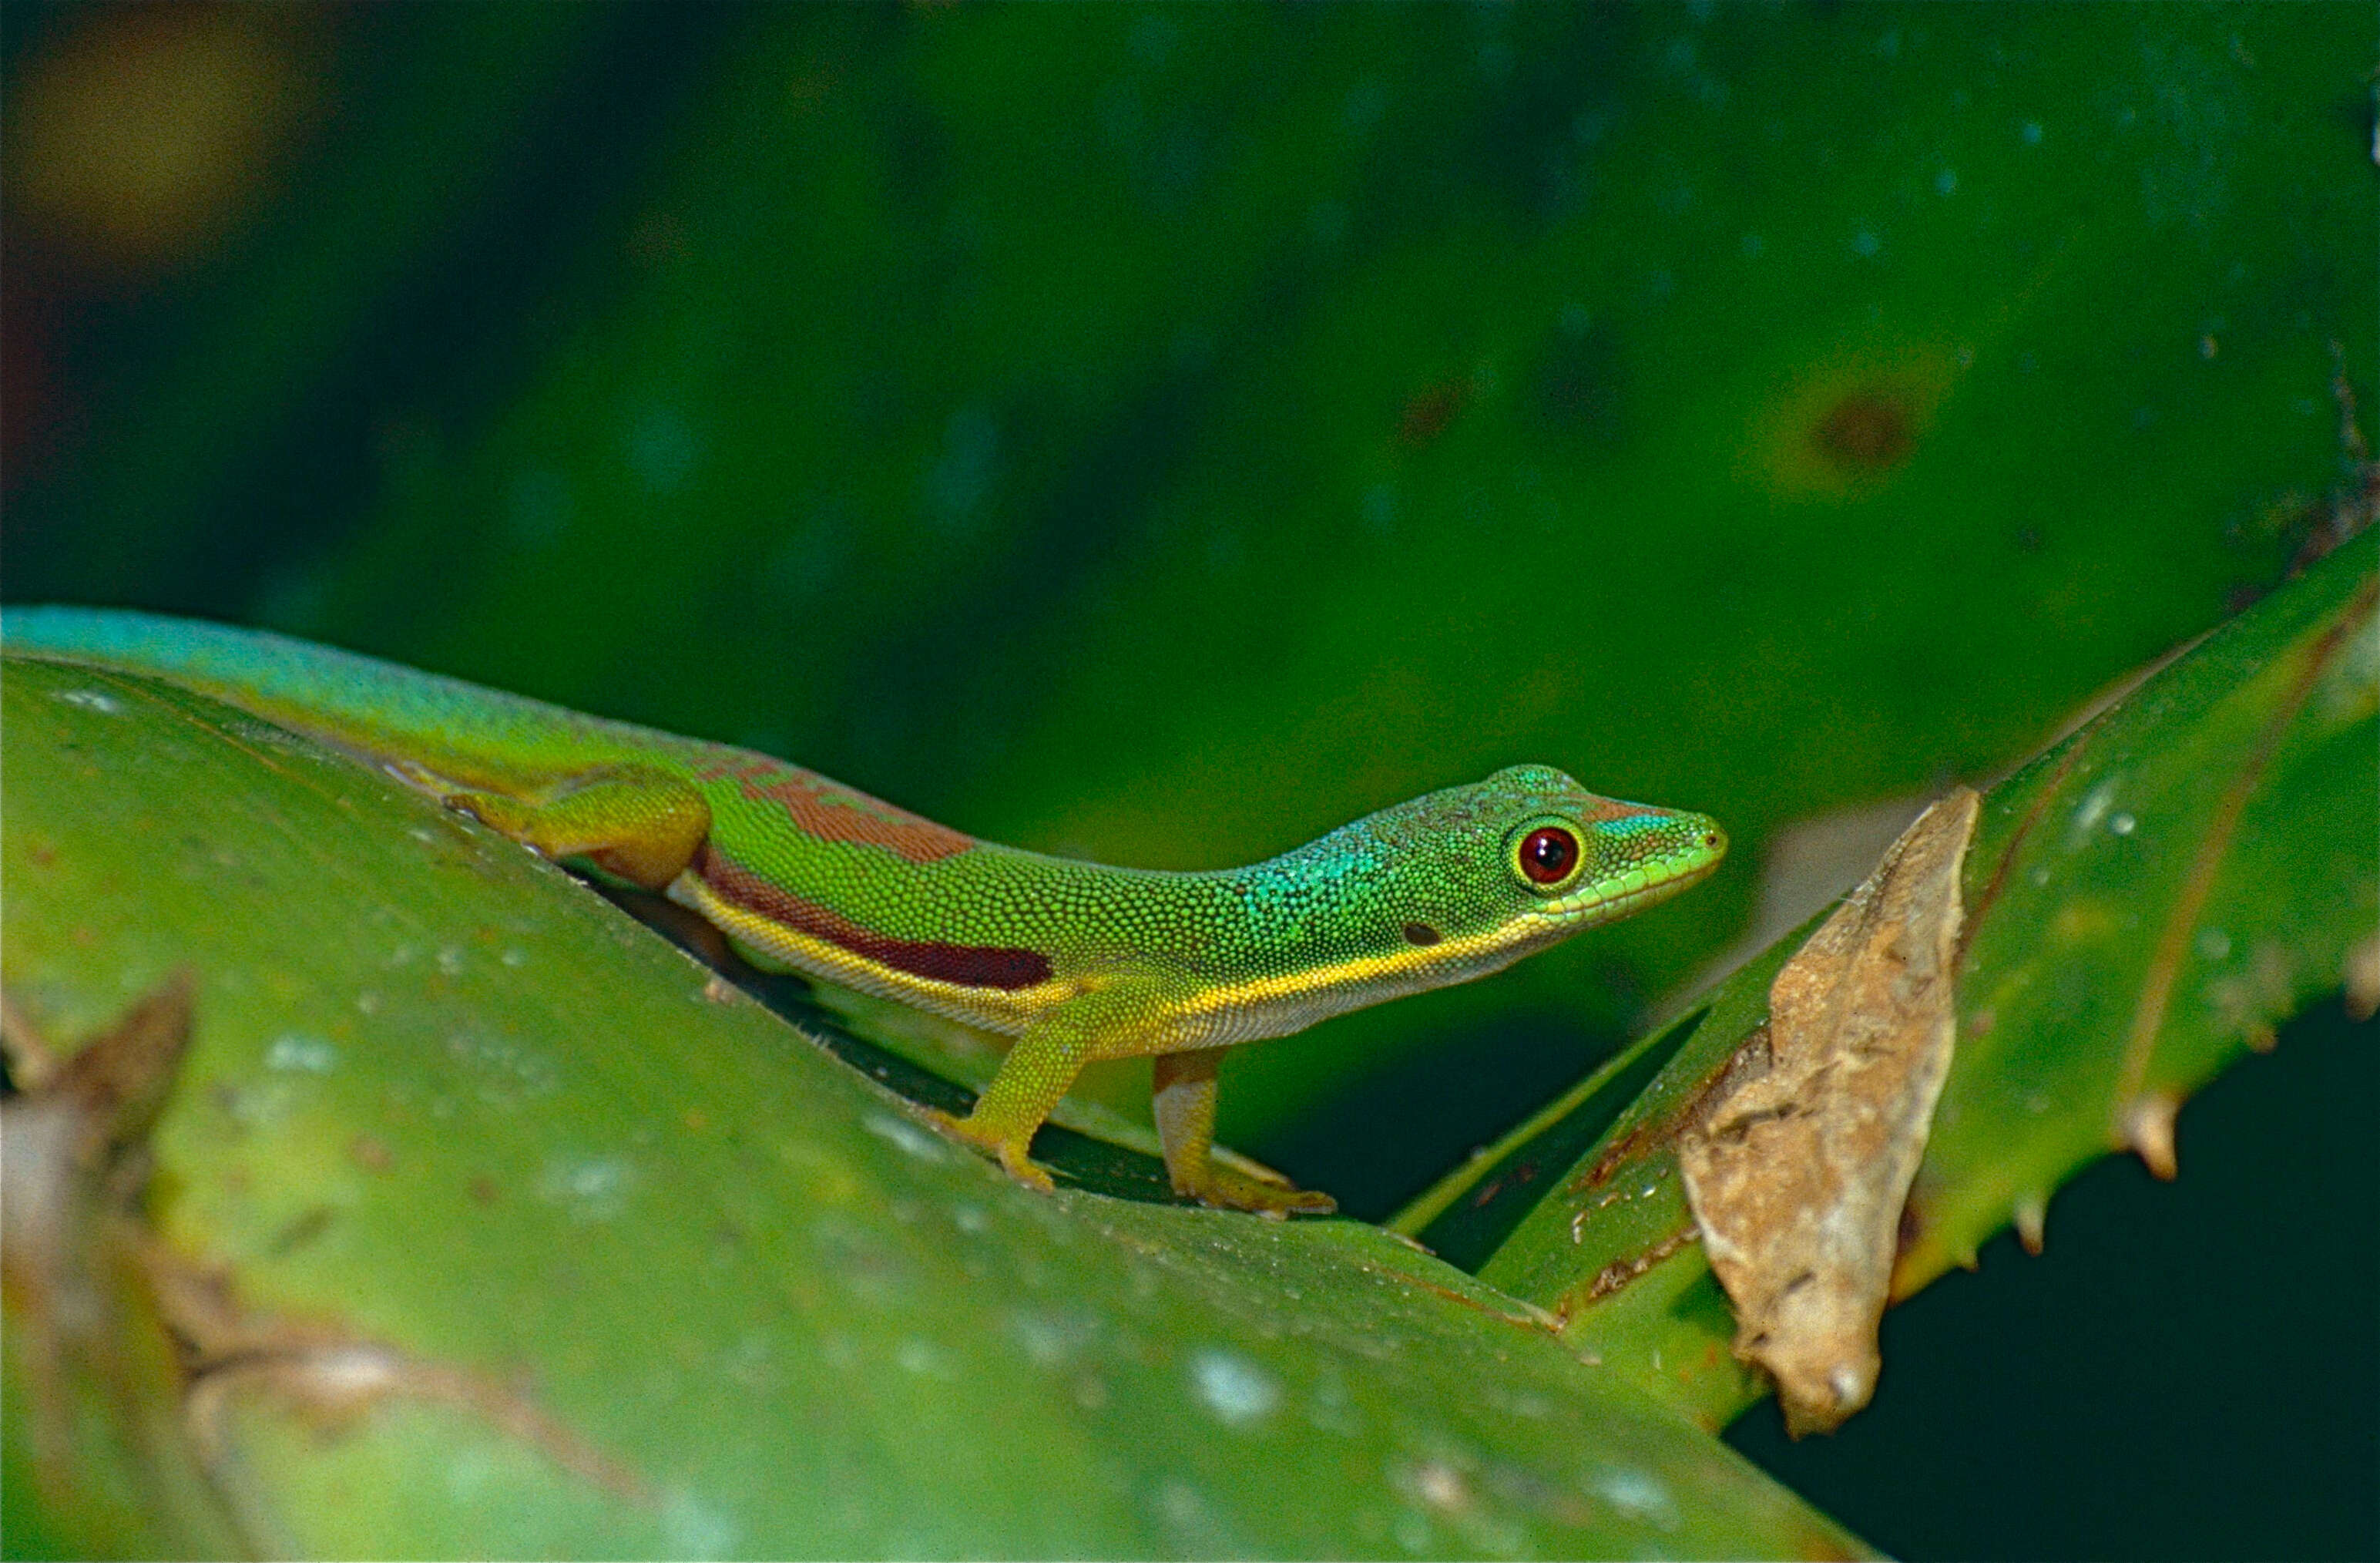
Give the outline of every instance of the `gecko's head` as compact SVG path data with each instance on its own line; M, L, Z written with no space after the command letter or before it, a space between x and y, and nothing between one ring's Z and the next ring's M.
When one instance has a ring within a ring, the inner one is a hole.
M1617 800L1588 792L1566 775L1550 767L1530 765L1500 771L1482 787L1512 816L1500 834L1501 859L1521 905L1536 917L1581 927L1621 917L1689 888L1715 870L1727 850L1727 838L1717 822L1706 815Z
M1728 847L1723 830L1708 816L1616 800L1589 792L1568 775L1547 765L1522 765L1500 771L1482 782L1430 795L1413 802L1407 847L1425 873L1406 879L1404 890L1436 905L1417 923L1453 943L1479 941L1508 959L1590 926L1632 913L1694 885L1717 868Z
M1502 770L1483 781L1427 794L1367 816L1266 863L1216 876L1239 898L1252 931L1246 959L1269 973L1259 985L1276 989L1274 1012L1238 1020L1243 1036L1283 1034L1326 1014L1486 974L1588 927L1665 899L1706 876L1725 855L1726 836L1709 817L1599 798L1551 767L1530 765Z

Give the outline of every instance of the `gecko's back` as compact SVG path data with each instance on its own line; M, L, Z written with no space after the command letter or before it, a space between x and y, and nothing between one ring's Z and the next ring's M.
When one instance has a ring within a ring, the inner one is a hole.
M1099 930L1161 901L1187 942L1217 910L1209 876L1141 873L1049 857L978 840L777 757L574 712L564 707L268 632L119 610L36 606L0 613L0 647L155 678L191 689L389 768L450 801L465 792L504 795L540 805L555 793L622 770L673 778L702 799L705 872L756 894L795 886L846 919L897 939L994 946L1029 934L1070 953L1104 943ZM656 888L670 876L627 873L598 852L589 855L596 866ZM486 821L553 851L516 823L496 823L485 800L466 805Z

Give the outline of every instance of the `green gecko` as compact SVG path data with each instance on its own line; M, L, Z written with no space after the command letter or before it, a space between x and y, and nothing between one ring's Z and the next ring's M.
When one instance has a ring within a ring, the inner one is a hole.
M1547 765L1522 765L1384 809L1267 861L1224 872L1152 872L1054 858L976 839L768 755L634 727L277 635L127 612L36 607L0 615L0 644L13 652L155 676L233 704L373 764L541 853L667 896L711 922L755 965L836 983L1017 1038L997 1075L965 1118L935 1113L938 1128L995 1156L1011 1177L1046 1191L1052 1179L1028 1157L1031 1139L1089 1061L1153 1055L1155 1118L1172 1186L1208 1204L1278 1216L1333 1210L1331 1198L1233 1171L1212 1158L1218 1062L1232 1044L1295 1032L1342 1011L1485 975L1580 931L1665 900L1714 871L1727 840L1709 817L1603 799Z

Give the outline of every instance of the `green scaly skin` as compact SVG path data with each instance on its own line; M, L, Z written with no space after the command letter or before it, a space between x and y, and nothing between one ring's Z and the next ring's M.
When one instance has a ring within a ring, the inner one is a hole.
M541 852L667 895L706 917L754 961L886 996L1019 1039L970 1116L937 1121L1037 1189L1052 1185L1027 1156L1031 1138L1088 1061L1155 1055L1155 1114L1172 1186L1210 1204L1275 1215L1332 1209L1330 1197L1234 1173L1211 1159L1217 1063L1230 1044L1297 1032L1331 1014L1488 973L1575 933L1665 899L1710 873L1725 852L1725 836L1708 817L1601 799L1553 768L1524 764L1380 811L1269 861L1242 869L1188 873L1131 870L1057 859L973 839L775 758L603 719L275 635L124 612L38 607L0 616L0 643L11 652L156 676L233 704L376 764Z

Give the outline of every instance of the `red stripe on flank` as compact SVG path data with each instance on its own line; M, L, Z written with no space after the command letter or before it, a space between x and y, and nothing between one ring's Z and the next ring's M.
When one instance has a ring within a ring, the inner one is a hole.
M696 859L695 871L716 893L733 905L884 966L919 977L962 985L1012 991L1034 986L1051 977L1050 959L1039 952L1020 948L968 946L899 938L870 930L827 907L809 901L759 875L706 843Z
M1663 810L1632 802L1597 797L1578 810L1578 817L1585 824L1606 823L1663 813Z
M735 779L747 799L759 802L772 801L783 807L795 826L817 840L879 846L907 861L923 865L972 849L975 841L962 834L808 771L761 756L703 768L696 774L701 780Z

